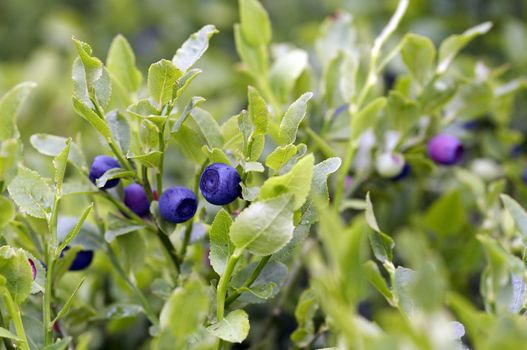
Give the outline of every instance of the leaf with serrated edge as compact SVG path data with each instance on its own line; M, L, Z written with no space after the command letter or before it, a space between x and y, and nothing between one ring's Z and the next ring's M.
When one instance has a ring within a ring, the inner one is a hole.
M182 72L186 72L189 68L195 64L208 48L210 38L215 34L219 32L214 25L206 25L199 30L199 31L192 34L176 52L176 53L172 60L173 64Z
M284 115L280 125L279 137L282 144L286 144L293 143L296 139L298 128L301 122L304 118L306 114L307 107L307 103L312 97L314 93L308 92L301 96L294 102L291 104Z
M49 212L53 199L53 194L51 188L37 172L24 167L19 167L17 175L8 186L8 190L10 195L22 212L38 218L45 218Z

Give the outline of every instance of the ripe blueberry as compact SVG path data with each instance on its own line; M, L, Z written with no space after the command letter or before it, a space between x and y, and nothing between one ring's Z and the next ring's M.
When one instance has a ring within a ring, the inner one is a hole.
M225 205L235 200L241 193L241 187L240 185L241 179L236 169L226 164L220 163L215 163L208 166L201 175L200 182L200 189L203 196L209 203L217 205Z
M411 166L407 163L405 163L403 168L401 172L398 175L391 178L392 181L398 181L403 179L410 175L411 171Z
M434 161L439 164L446 165L453 165L460 162L463 156L464 150L463 146L459 139L454 136L447 134L439 134L434 137L429 141L428 146L428 154L430 158Z
M124 202L126 206L139 216L146 216L149 212L150 204L145 191L141 185L134 183L124 188Z
M92 183L96 184L96 180L101 177L104 173L110 169L115 168L119 168L120 166L119 162L115 159L111 157L104 155L100 155L95 157L89 171L89 178ZM113 179L106 182L106 184L101 188L108 189L114 187L119 183L119 179Z
M159 207L160 215L166 220L175 223L181 223L186 221L193 217L197 209L197 198L193 191L185 187L177 186L166 189L161 195L159 201Z
M77 271L85 269L90 265L93 259L94 253L92 250L81 250L77 252L77 253L69 268L70 271ZM63 253L70 249L71 248L67 245L61 253L61 258L63 254Z

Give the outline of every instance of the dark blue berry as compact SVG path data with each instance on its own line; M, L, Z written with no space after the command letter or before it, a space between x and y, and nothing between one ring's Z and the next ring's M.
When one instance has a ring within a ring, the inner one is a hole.
M181 223L186 221L193 217L197 209L197 198L193 191L185 187L177 186L166 189L161 195L159 201L159 210L162 217L166 220L175 223Z
M200 189L203 196L209 203L217 205L225 205L230 203L236 199L241 193L241 187L240 185L241 179L236 169L226 164L220 163L214 163L206 168L202 174L200 180Z
M453 165L460 162L463 156L464 150L463 146L460 140L454 136L447 134L439 134L431 139L428 144L428 154L433 161L439 164L446 165Z
M77 253L69 268L70 271L77 271L85 269L90 265L93 259L94 253L92 250L81 250L77 252ZM67 245L61 253L61 257L64 255L62 254L71 248Z
M391 178L392 181L398 181L403 179L407 177L411 172L411 166L407 163L406 162L402 170L398 175Z
M145 216L149 213L150 203L147 197L146 193L144 189L141 185L134 183L124 188L124 202L126 206L139 216Z
M95 157L89 171L89 178L92 183L96 184L96 180L101 177L104 173L110 169L115 168L119 168L120 164L117 160L111 157L104 155L100 155ZM119 179L113 179L106 182L106 184L101 188L108 189L114 187L119 183Z

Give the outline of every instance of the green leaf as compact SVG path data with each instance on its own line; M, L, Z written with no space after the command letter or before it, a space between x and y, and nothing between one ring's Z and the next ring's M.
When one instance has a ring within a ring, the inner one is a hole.
M221 148L223 144L223 140L220 128L218 124L212 115L206 111L198 107L191 109L190 115L198 126L208 145L212 148Z
M275 95L281 103L286 103L297 80L308 65L308 55L304 50L294 49L277 59L272 66L269 73L269 78L271 86Z
M310 224L316 221L318 217L317 209L313 200L316 197L324 201L317 203L318 207L325 205L329 202L329 194L327 182L329 176L337 171L340 167L342 163L341 159L337 157L329 158L317 164L313 168L313 177L308 199L303 209L302 224Z
M113 136L113 138L123 153L129 152L130 144L130 127L126 118L118 111L112 111L106 115L106 119Z
M259 93L253 86L249 86L248 91L248 111L249 117L254 127L253 135L263 135L267 133L269 115L269 111L265 101Z
M0 196L0 229L4 227L9 224L12 220L14 220L16 214L14 205L11 200L3 196Z
M378 97L372 101L351 118L350 128L351 132L350 139L352 141L357 141L362 134L362 133L375 124L379 115L385 106L387 101L385 97Z
M418 123L420 115L417 103L412 100L406 98L404 95L397 91L390 91L386 107L386 113L394 128L402 133L404 133L408 131Z
M292 237L294 228L293 224L292 195L284 195L268 200L255 202L241 212L232 225L229 234L231 240L235 246L240 251L246 249L255 255L264 256L272 254L276 252L286 245Z
M81 216L73 228L70 230L62 241L57 250L57 258L59 257L61 253L71 242L77 235L81 230L89 214L93 208L95 203L91 203L83 212Z
M61 151L65 148L68 139L63 137L47 134L38 133L40 134L33 134L30 138L30 142L33 147L40 153L44 155L54 157L58 156ZM68 157L68 161L72 162L76 167L81 168L86 164L86 160L79 146L74 142L70 140L70 148Z
M44 347L40 350L63 350L67 349L69 345L72 341L72 337L69 337L69 336L62 339L58 340L53 344Z
M396 302L394 296L392 292L388 286L386 281L382 275L376 263L369 259L364 265L364 272L368 281L378 292L382 294L390 305L396 306Z
M134 155L133 153L129 153L125 156L129 159L131 159L135 160L144 166L148 168L160 169L159 168L159 166L163 153L159 151L151 151L147 153L139 155Z
M17 175L8 186L8 190L10 195L22 212L34 217L41 218L46 218L50 210L53 199L53 194L51 188L45 180L36 172L24 167L19 167Z
M115 216L110 214L106 222L106 227L104 237L106 241L110 243L117 237L131 233L139 230L144 228L144 226L135 224L127 220L123 220L122 217Z
M292 157L296 155L297 151L297 147L292 144L288 144L283 146L279 146L272 151L267 157L265 161L265 165L275 171L279 171Z
M416 34L411 33L404 36L401 52L401 56L404 63L412 75L423 87L433 75L434 67L436 56L436 49L432 41L426 37Z
M417 278L417 273L411 269L402 267L396 267L394 275L394 292L397 297L398 302L403 311L409 316L412 316L415 310L416 306L414 300L413 294L412 292L415 286L415 282Z
M316 296L312 289L306 289L301 294L295 310L295 316L298 326L296 330L291 335L291 340L299 347L308 347L314 339L314 333L315 329L314 322L314 318L319 306Z
M73 301L73 299L84 282L86 278L87 277L83 277L80 281L75 288L72 293L59 311L57 315L53 321L50 323L54 324L69 311L71 304Z
M209 305L210 296L208 295L206 287L202 281L192 274L189 280L181 287L176 288L163 307L160 316L160 327L169 331L174 337L187 338L195 332L205 320Z
M439 235L452 235L460 232L466 222L465 206L463 202L461 194L459 190L454 190L445 194L431 205L424 216L425 225Z
M199 69L190 69L177 81L175 87L176 91L175 96L175 101L178 101L179 97L184 93L190 84L202 71Z
M70 152L71 139L67 139L66 144L62 151L53 159L53 165L55 170L54 175L54 180L57 194L61 196L62 190L62 185L64 178L65 173L68 160L68 156Z
M234 24L234 33L236 48L238 54L242 60L248 67L249 73L251 73L254 78L261 76L266 76L268 69L268 56L267 47L264 45L260 45L255 47L250 44L244 36L241 29L239 24Z
M366 196L366 205L365 214L366 220L368 224L373 231L370 231L369 238L371 247L376 258L382 263L386 266L390 266L393 255L394 242L392 238L381 231L378 225L370 198L369 191Z
M502 203L513 219L515 223L516 227L520 233L524 245L527 245L527 212L512 198L506 194L501 194L500 196Z
M228 259L235 249L229 238L229 230L233 222L231 217L223 208L217 214L212 224L209 232L210 242L210 248L209 259L214 270L217 274L221 276L225 269Z
M105 120L101 118L88 106L75 97L73 97L73 103L75 112L78 114L91 124L106 140L111 140L112 136L112 133Z
M453 60L461 49L467 45L471 41L478 36L486 33L490 30L492 26L492 22L485 22L467 30L461 34L451 35L441 43L439 50L439 54L437 72L440 74L444 73L448 68Z
M112 168L108 170L102 175L102 176L96 179L96 185L99 189L100 188L104 187L108 181L115 179L126 178L132 178L135 176L135 172L120 168Z
M278 293L286 280L288 271L287 266L280 262L276 261L269 261L264 267L254 282L250 286L249 288L241 288L254 272L258 264L259 263L254 262L246 266L234 275L230 283L233 289L243 292L233 305L234 308L256 303L264 303L269 299L275 297Z
M136 61L134 53L130 45L124 36L118 34L113 40L110 47L107 58L106 65L109 73L125 90L129 94L137 91L141 84L142 78L142 74L136 66Z
M0 327L0 338L4 338L11 339L17 341L22 341L22 339L18 337L17 336L6 329L2 327Z
M148 88L150 95L155 102L161 107L170 101L173 97L173 93L176 82L182 75L182 73L172 62L165 59L163 59L149 66L148 75Z
M207 330L213 335L223 340L233 343L241 343L247 336L250 328L249 321L247 313L243 310L239 309L231 312L223 319L220 321L207 327Z
M4 141L11 138L19 139L19 133L16 124L16 118L21 109L24 102L33 88L36 87L36 83L30 82L26 82L17 85L7 92L0 100L0 141Z
M314 93L308 92L301 96L294 102L290 105L282 119L280 126L279 137L282 144L286 144L293 143L296 139L298 128L301 122L304 118L306 114L307 107L307 103L312 97Z
M262 199L267 199L279 196L285 193L289 193L293 195L293 210L297 210L304 204L309 193L307 189L311 187L311 183L313 174L314 156L310 154L298 161L289 172L283 175L272 177L265 181L261 188L259 196Z
M191 100L185 107L183 111L177 120L174 124L171 130L172 134L178 131L185 121L188 116L194 108L195 108L200 104L205 101L204 97L196 96L191 98Z
M16 303L21 304L30 294L32 286L32 270L27 259L25 252L21 249L8 246L2 246L0 249L0 276L4 276L6 281L6 287Z
M147 117L152 115L156 115L160 114L160 113L156 107L152 105L150 99L140 99L140 100L133 104L128 107L127 110L130 114L136 117L141 118Z
M22 148L17 139L12 138L1 142L0 147L0 181L4 181L4 187L16 173L15 166L17 158L21 156L21 148Z
M257 172L262 173L266 170L260 162L244 162L241 164L245 173L253 172Z
M202 147L205 142L199 133L193 129L183 124L176 133L172 134L172 138L185 156L187 158L191 160L197 164L202 164L206 157L201 150Z
M258 0L239 0L240 14L240 22L241 32L244 38L249 44L253 46L266 45L270 43L272 35L271 26L268 14L265 9Z
M230 165L231 163L230 159L227 156L223 150L219 148L215 148L211 149L207 146L202 146L202 151L206 154L209 159L210 163L222 163Z
M195 64L208 48L210 38L215 34L219 32L214 25L206 25L197 32L191 35L176 52L175 56L173 57L172 62L181 72L186 72L189 68Z

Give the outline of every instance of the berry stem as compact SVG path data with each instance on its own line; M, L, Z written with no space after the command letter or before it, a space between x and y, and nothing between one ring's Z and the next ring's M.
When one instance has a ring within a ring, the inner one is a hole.
M150 184L148 177L148 168L145 168L147 167L141 165L141 169L143 186L145 190L148 199L151 203L154 198ZM158 195L160 195L159 192Z
M180 264L180 260L177 255L176 251L169 237L159 229L155 231L159 239L169 256L178 274L179 274L181 269Z
M21 314L20 310L18 306L14 301L11 295L8 290L4 286L0 291L2 296L3 296L4 304L13 322L17 335L21 340L18 342L21 350L30 350L25 332L23 323L21 318Z

